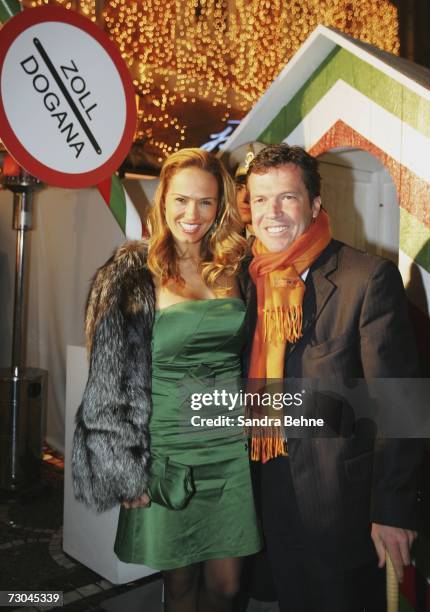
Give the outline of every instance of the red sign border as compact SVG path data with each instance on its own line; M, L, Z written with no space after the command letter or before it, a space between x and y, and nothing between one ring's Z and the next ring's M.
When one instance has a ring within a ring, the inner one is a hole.
M0 137L11 155L22 166L29 172L49 185L66 188L84 188L96 185L113 174L118 168L127 155L132 143L136 125L137 115L135 101L135 95L131 77L118 49L102 30L87 18L73 11L59 7L44 6L25 10L13 17L5 23L1 30L0 43ZM65 23L76 27L84 31L99 43L108 54L116 67L123 85L126 102L126 120L122 138L115 152L99 168L83 173L68 173L55 170L43 164L30 154L17 138L11 127L3 106L1 91L1 76L6 55L14 40L27 28L36 24L50 21Z

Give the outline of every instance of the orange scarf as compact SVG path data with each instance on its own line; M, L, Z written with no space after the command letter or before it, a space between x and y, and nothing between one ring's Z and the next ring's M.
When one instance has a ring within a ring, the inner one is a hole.
M257 238L252 247L254 258L249 269L251 277L256 285L258 321L252 347L250 366L248 377L252 379L283 379L286 348L288 342L295 342L302 336L302 306L305 289L305 285L300 276L304 271L308 269L330 242L331 236L328 214L322 208L319 214L306 231L284 251L277 253L269 252ZM265 462L279 455L286 455L284 428L258 430L252 429L251 459Z

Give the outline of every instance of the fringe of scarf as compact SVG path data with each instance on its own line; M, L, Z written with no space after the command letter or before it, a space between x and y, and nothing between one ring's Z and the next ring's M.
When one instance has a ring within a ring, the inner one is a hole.
M263 463L278 456L288 456L286 440L278 435L274 436L269 436L266 432L263 436L253 436L251 439L251 460L256 461L261 460Z
M301 305L293 305L288 307L266 308L263 310L264 314L264 342L296 342L302 335L302 330L303 314Z

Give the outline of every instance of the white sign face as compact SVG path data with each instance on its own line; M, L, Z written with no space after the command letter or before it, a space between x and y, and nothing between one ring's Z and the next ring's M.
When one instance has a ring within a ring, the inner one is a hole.
M6 25L25 16L28 23L33 15L36 21L15 27L5 50L0 79L2 114L6 117L7 129L0 136L16 160L32 173L52 184L58 184L58 173L69 175L68 183L73 183L73 177L85 175L93 181L105 178L97 176L97 170L104 166L108 176L120 165L131 144L134 126L130 124L130 112L135 115L132 85L120 56L107 37L91 22L71 11L43 7L26 11L11 20ZM113 168L106 169L120 148L122 156ZM13 148L16 140L18 154ZM39 14L50 17L42 20ZM62 17L56 21L55 15ZM23 150L23 157L18 153Z
M1 81L1 86L4 108L12 128L22 145L43 164L62 172L82 173L93 170L109 159L115 151L122 137L126 118L126 104L123 86L115 66L106 51L90 36L74 26L57 22L36 25L26 30L15 40L5 58Z

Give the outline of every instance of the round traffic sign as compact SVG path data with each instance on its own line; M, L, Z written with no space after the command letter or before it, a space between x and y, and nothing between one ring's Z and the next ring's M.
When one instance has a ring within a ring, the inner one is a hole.
M127 154L132 142L136 121L134 90L128 70L117 48L95 24L75 12L57 7L41 7L27 10L9 20L2 29L0 40L0 137L11 155L30 173L49 184L64 187L86 187L97 184L115 172Z

